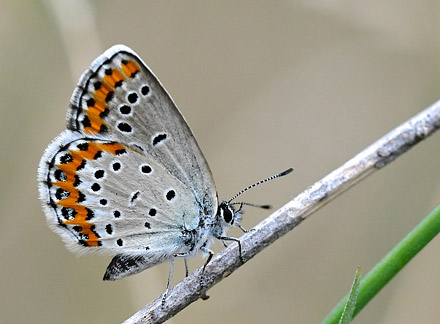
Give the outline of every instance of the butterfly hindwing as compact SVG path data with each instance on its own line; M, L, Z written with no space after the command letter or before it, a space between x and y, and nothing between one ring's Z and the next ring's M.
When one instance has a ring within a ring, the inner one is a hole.
M143 254L150 266L163 261L184 247L183 223L192 227L197 226L198 219L191 217L198 208L198 204L191 192L148 153L135 150L118 142L86 137L82 134L68 130L60 134L45 151L39 171L41 198L46 201L46 213L49 223L71 248L86 251L96 250L110 254L136 255Z
M203 155L189 127L170 96L144 62L130 49L121 45L115 45L94 61L89 69L82 75L79 84L72 97L67 120L69 129L81 132L88 136L108 138L122 143L139 151L148 152L171 174L191 190L199 204L199 208L207 214L214 214L217 207L217 198L212 175Z

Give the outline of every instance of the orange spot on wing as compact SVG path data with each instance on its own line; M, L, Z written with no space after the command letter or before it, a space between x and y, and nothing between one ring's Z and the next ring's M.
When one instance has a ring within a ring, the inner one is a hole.
M74 208L77 214L76 214L74 219L70 220L66 220L62 222L65 224L73 224L82 226L84 224L89 224L86 220L87 215L87 211L85 207L77 204L76 205L72 207L70 206L68 207Z
M112 91L112 90L108 84L102 83L102 85L100 89L94 92L96 93L94 94L95 98L104 102L109 92Z
M127 77L131 77L133 73L140 71L140 67L133 61L131 60L126 63L128 64L123 64L122 63L121 68L123 72Z
M101 111L101 112L105 110L107 107L107 105L102 101L96 100L95 103L94 107Z
M89 238L86 243L87 243L88 246L99 246L98 239L94 233L92 231L90 236L89 234ZM96 238L92 240L90 238L92 236Z
M69 181L71 180L69 179L66 181L58 181L54 183L53 184L66 191L71 192L76 189L73 186L73 181Z
M90 111L89 113L88 111L88 116L91 126L86 128L91 129L91 132L94 133L98 133L101 128L101 127L104 123L99 115L99 113L97 114Z
M97 108L95 106L93 107L89 107L88 112L89 120L90 118L90 116L99 116L99 117L102 121L102 117L101 119L100 114L102 111Z
M66 173L66 175L68 178L68 180L73 177L76 172L77 167L81 164L82 160L80 161L75 161L75 160L66 164L62 164L58 165L58 168Z
M97 143L91 142L90 142L86 151L79 151L85 159L92 160L93 160L97 152L101 150L100 149Z
M99 129L87 126L87 127L84 128L84 132L87 134L95 135L96 134L99 132Z
M118 143L101 143L99 144L102 149L114 155L116 154L116 151L120 150L124 150L125 148L124 146Z
M79 191L75 189L72 189L70 193L69 197L66 198L57 202L57 204L64 207L68 207L73 208L76 210L77 205L78 207L78 203L77 201L79 197Z
M115 85L117 82L125 80L125 78L118 69L113 69L111 75L105 75L104 80L108 85L114 89Z

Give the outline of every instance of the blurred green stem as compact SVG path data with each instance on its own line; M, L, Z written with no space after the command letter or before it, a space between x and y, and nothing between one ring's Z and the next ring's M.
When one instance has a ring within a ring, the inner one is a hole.
M414 256L440 232L440 205L439 205L421 222L395 247L361 280L354 316L392 279ZM348 295L343 298L327 317L321 324L336 324L338 323L348 297Z

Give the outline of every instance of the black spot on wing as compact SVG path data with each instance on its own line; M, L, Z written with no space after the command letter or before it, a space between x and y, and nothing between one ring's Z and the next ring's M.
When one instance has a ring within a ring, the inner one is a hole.
M161 133L155 136L154 137L152 142L153 146L156 146L161 143L167 139L167 134L165 133Z

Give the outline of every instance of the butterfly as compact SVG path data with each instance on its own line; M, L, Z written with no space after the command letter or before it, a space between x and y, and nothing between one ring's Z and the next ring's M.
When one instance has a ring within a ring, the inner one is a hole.
M212 174L195 138L188 125L170 96L152 72L133 50L123 45L115 45L99 56L83 74L72 96L67 114L67 129L59 134L49 145L42 156L38 170L39 193L49 227L61 237L68 248L76 252L98 252L113 256L104 276L104 280L116 280L139 272L168 260L174 261L176 257L189 257L200 251L208 255L206 265L214 253L208 248L213 238L241 243L238 239L226 236L226 230L233 225L240 227L243 205L253 205L241 202L232 202L238 195L258 184L289 173L292 168L244 189L230 200L219 203Z

